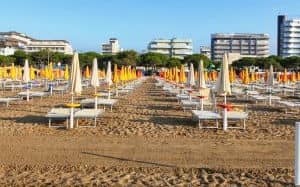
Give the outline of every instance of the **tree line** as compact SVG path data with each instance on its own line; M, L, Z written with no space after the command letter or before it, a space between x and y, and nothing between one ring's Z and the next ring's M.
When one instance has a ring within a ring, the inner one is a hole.
M203 61L205 67L209 69L219 69L221 62L213 62L204 55L200 54L187 55L182 59L175 58L165 55L157 53L152 53L152 52L140 54L133 50L127 50L119 53L115 55L103 55L95 52L91 52L79 53L79 57L80 63L82 67L88 66L92 66L93 59L97 57L99 68L103 68L106 67L106 63L109 61L120 66L124 65L127 66L129 65L134 66L143 66L150 67L154 69L162 67L172 67L179 66L182 64L193 64L196 69L201 59ZM8 66L12 63L15 63L15 65L23 65L25 60L28 59L30 64L34 65L36 67L40 67L47 64L49 59L49 62L65 64L71 64L72 59L72 55L69 55L57 52L53 52L45 50L41 50L41 51L29 53L25 53L24 51L16 51L14 55L6 56L0 56L0 66ZM282 58L277 56L270 56L268 57L260 58L256 58L246 57L233 62L232 66L238 69L240 69L246 66L257 66L262 69L268 69L272 63L275 70L282 70L286 68L293 70L300 70L300 57L293 56L293 57Z
M135 50L127 50L119 53L115 55L103 55L95 52L91 52L79 53L79 57L80 63L82 67L88 66L92 66L93 59L97 57L99 68L103 68L106 67L106 63L109 61L120 66L124 65L127 66L144 66L153 68L166 67L172 67L179 66L182 64L189 63L187 64L193 63L196 68L200 60L203 60L205 65L207 66L212 62L205 56L200 54L196 54L185 56L184 59L173 58L162 54L149 52L149 53L138 54ZM30 64L39 67L48 64L48 61L54 63L69 64L70 66L72 59L72 55L69 55L57 52L53 52L45 50L41 50L41 51L29 53L25 53L24 51L15 51L14 55L6 56L0 56L0 66L9 66L12 62L16 65L23 65L25 60L28 59Z
M271 63L276 71L281 71L287 68L287 69L296 71L300 70L300 57L294 56L284 58L277 56L272 56L274 55L267 57L255 58L249 57L245 57L243 58L233 62L232 65L236 68L240 69L247 66L256 66L260 68L261 69L267 69L270 67Z

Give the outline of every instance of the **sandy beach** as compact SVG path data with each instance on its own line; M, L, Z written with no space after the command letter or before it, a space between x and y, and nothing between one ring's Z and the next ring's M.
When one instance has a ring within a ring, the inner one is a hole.
M234 103L247 104L249 113L246 130L230 130L226 132L219 130L199 130L196 122L192 121L190 111L183 112L175 97L166 97L161 88L156 88L154 79L149 78L146 82L129 95L119 98L118 104L114 107L112 112L106 110L105 114L99 119L96 128L81 128L69 130L48 128L48 122L44 115L53 107L57 107L71 100L69 95L57 95L41 99L35 98L28 103L24 101L16 101L7 108L1 105L0 120L0 185L24 185L28 186L51 185L71 186L76 185L127 186L212 186L218 185L223 186L293 186L294 142L294 122L300 119L299 115L290 113L286 114L280 108L273 106L266 106L231 97L229 101ZM78 99L91 97L93 90L86 90ZM81 120L80 124L91 124L92 121ZM3 95L13 95L16 94L6 91Z

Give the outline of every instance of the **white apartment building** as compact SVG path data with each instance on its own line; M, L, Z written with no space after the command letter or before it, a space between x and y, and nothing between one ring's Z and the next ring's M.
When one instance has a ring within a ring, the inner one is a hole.
M277 39L277 55L283 57L296 56L300 56L300 19L287 19L287 16L282 15L278 15L278 24L277 28L278 32Z
M38 40L30 37L22 33L14 32L16 31L12 31L10 32L0 32L0 55L6 55L4 56L15 54L13 53L17 50L22 50L29 53L32 52L36 52L42 50L49 50L53 52L60 52L66 54L73 54L73 50L72 47L68 41L64 40Z
M117 38L110 38L108 43L103 43L102 46L102 51L101 49L102 54L105 54L114 55L123 50L121 50L119 42Z
M200 54L206 55L205 56L209 59L211 59L211 51L210 47L204 46L200 46Z
M184 56L193 54L193 49L192 40L190 39L183 39L173 38L171 39L156 39L152 41L148 44L148 52L151 52L164 54L169 56L172 57L183 59L185 57Z
M211 57L213 61L222 61L222 60L224 53L237 53L241 55L245 55L255 57L265 57L269 56L269 35L267 34L259 34L237 33L229 34L223 33L219 33L215 34L211 34Z

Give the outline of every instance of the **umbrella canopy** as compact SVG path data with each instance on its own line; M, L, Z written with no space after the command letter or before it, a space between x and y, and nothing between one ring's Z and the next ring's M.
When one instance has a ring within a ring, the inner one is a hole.
M67 64L65 67L64 76L65 81L66 80L69 80L69 69Z
M228 60L227 53L225 53L223 57L223 61L221 71L219 74L216 85L216 90L217 94L231 95L231 89L229 77L229 73Z
M81 73L79 62L79 59L78 54L79 53L75 52L72 60L71 81L71 92L77 94L81 94L82 90Z
M205 78L205 74L204 70L203 61L201 60L198 67L198 87L201 88L206 88Z
M190 86L194 86L195 84L194 70L193 63L191 63L190 66L190 70L188 76L188 85Z
M105 79L109 86L110 85L112 84L112 74L111 67L111 63L112 62L108 61L106 74L106 78Z
M24 71L22 80L26 83L28 83L30 80L30 72L29 63L27 59L25 61L23 72Z
M179 79L180 83L182 83L182 84L186 82L185 71L184 65L181 65Z
M35 72L33 67L31 65L30 68L30 79L33 80L35 79Z
M91 85L95 88L99 86L98 70L98 67L97 58L94 58L93 61L92 73L91 80Z
M113 81L114 83L118 83L119 81L118 69L117 64L114 64L114 70L113 74L114 72Z
M273 66L271 65L268 73L268 77L267 82L268 86L273 86L274 84L274 77Z
M16 69L16 67L15 69L14 63L12 63L10 71L10 75L12 80L16 80L17 76L16 72L17 74Z

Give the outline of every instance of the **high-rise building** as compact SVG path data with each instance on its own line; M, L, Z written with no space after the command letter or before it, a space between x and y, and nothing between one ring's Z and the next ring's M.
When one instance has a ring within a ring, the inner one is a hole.
M102 54L107 54L114 55L120 52L121 51L119 42L117 38L110 38L108 43L103 43L102 46Z
M245 55L255 57L265 57L269 55L269 35L267 34L247 34L243 33L233 34L224 34L218 33L216 34L212 34L211 37L211 56L213 61L221 61L224 53L226 52L231 53L237 53L241 55Z
M300 19L287 19L287 16L283 15L279 15L277 21L277 55L283 57L296 56L300 56Z
M211 59L211 51L210 47L204 46L200 46L200 54L206 55L205 56L209 59Z
M192 41L191 39L183 39L173 38L171 39L156 39L151 41L148 45L148 51L151 52L164 54L169 56L172 57L183 59L185 57L184 56L193 54L193 50Z
M6 55L4 56L15 54L13 53L17 50L22 50L26 52L36 52L42 50L49 50L53 52L59 52L67 54L73 54L73 50L71 45L70 45L68 41L64 40L38 40L30 37L22 33L20 33L13 31L9 31L11 32L0 32L0 55Z

